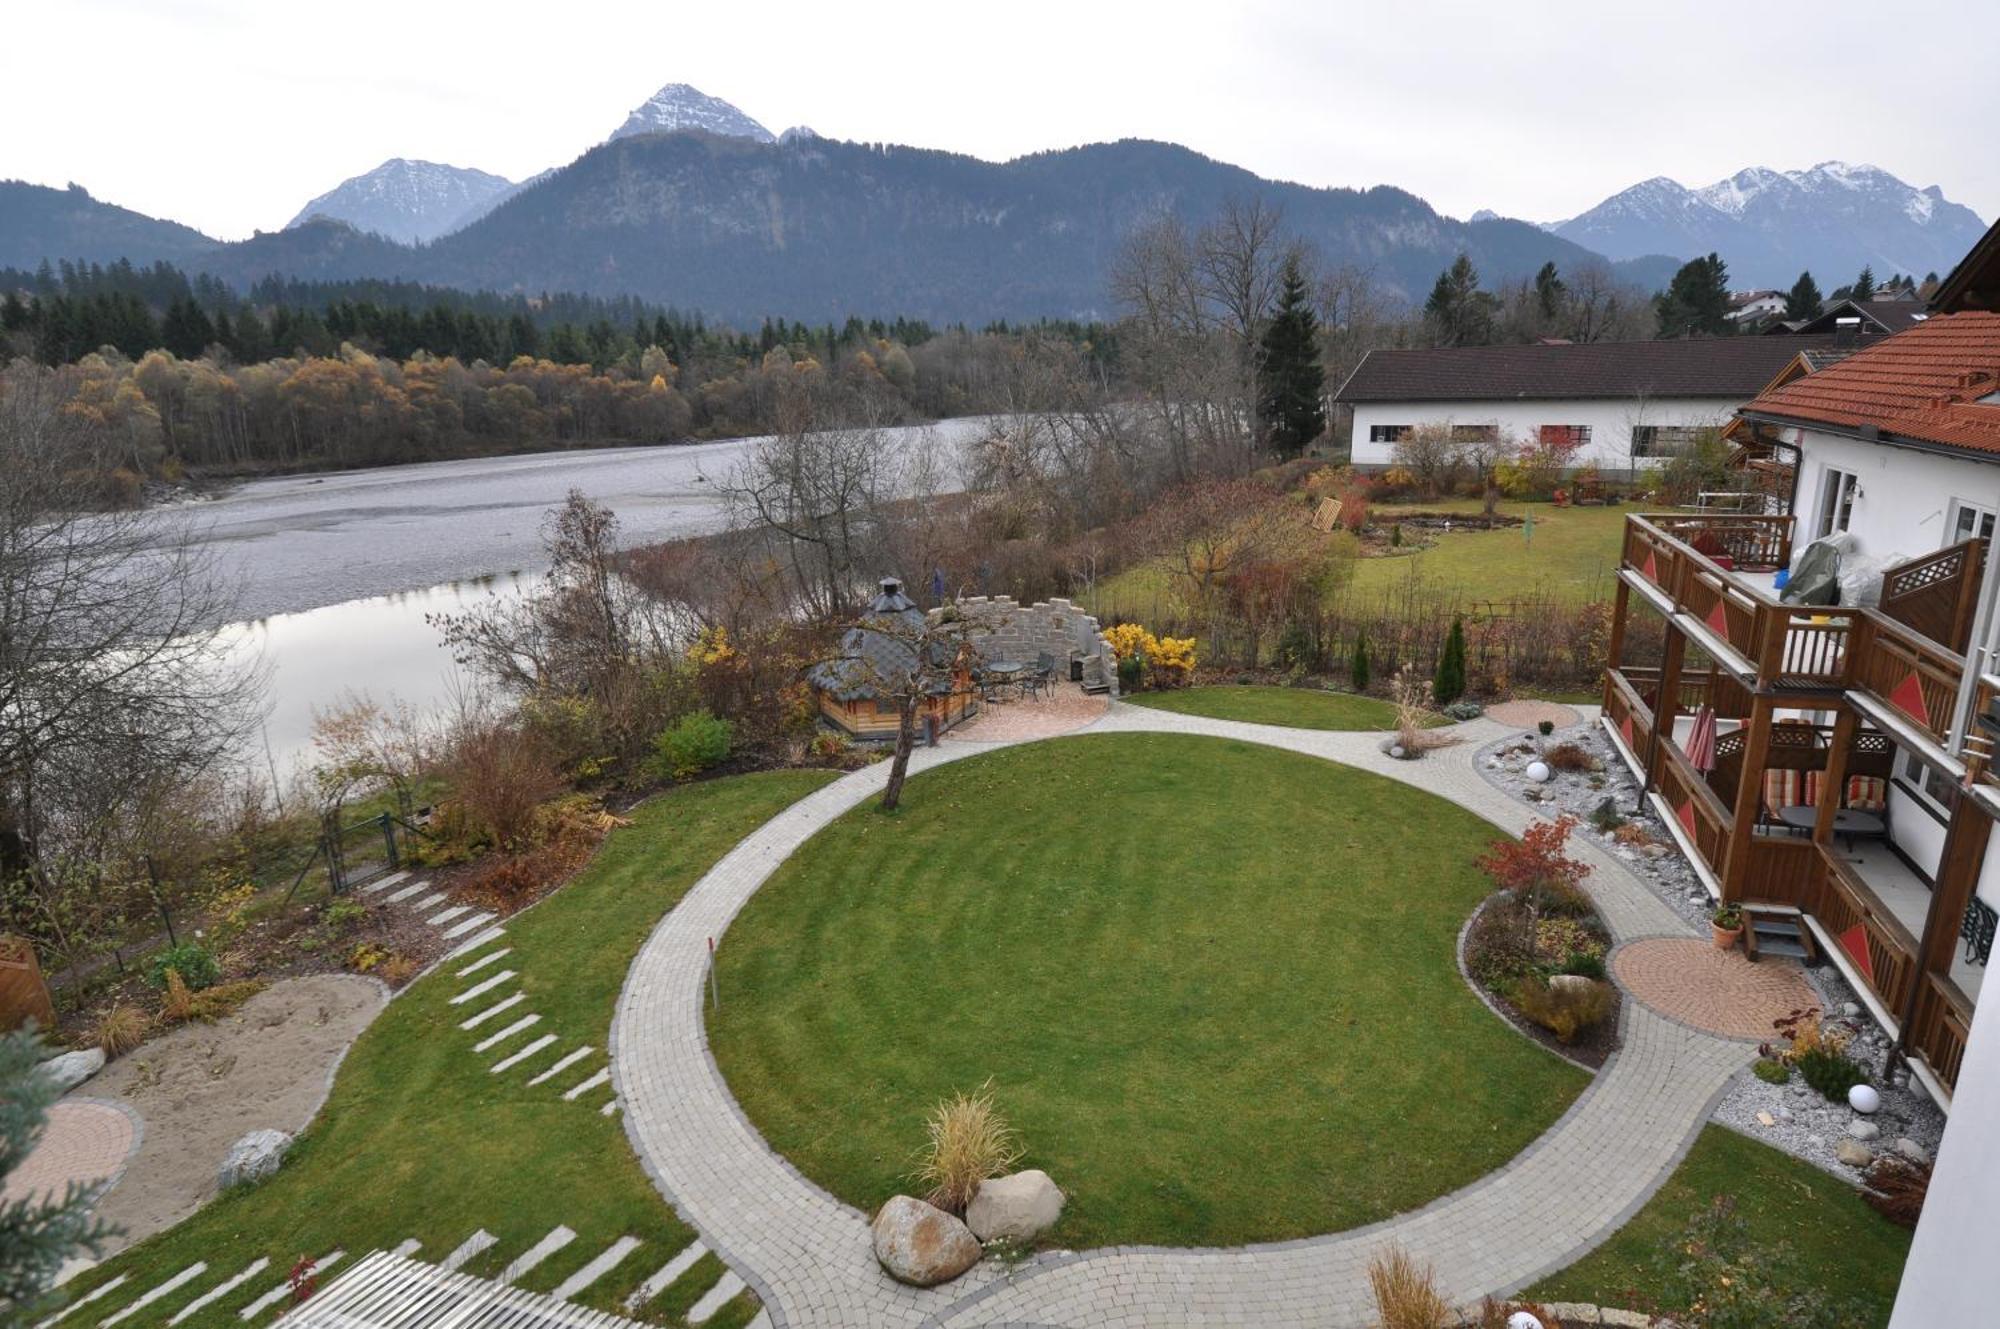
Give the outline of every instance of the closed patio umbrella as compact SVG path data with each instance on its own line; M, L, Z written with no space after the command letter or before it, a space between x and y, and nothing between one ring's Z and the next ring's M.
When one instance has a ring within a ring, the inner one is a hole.
M1684 750L1689 762L1696 770L1705 774L1713 770L1716 764L1717 716L1711 707L1704 705L1697 710Z

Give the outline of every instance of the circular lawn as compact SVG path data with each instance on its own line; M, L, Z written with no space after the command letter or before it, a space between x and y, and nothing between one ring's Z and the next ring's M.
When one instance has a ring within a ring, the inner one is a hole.
M719 942L720 1011L708 1013L710 1043L735 1096L770 1143L817 1183L866 1212L916 1184L909 1179L929 1108L946 1095L986 1084L1027 1148L1021 1165L1045 1168L1072 1198L1049 1242L1077 1248L1110 1244L1227 1245L1344 1230L1417 1207L1502 1165L1562 1115L1588 1077L1519 1036L1480 1004L1455 968L1456 933L1487 889L1471 860L1497 833L1470 813L1396 781L1256 744L1182 735L1103 734L1032 743L966 759L912 778L896 815L864 804L819 833L781 866Z
M1123 701L1148 708L1218 719L1307 729L1351 731L1384 731L1396 727L1397 709L1388 702L1364 696L1316 689L1258 685L1210 685L1181 689L1141 692L1121 697Z

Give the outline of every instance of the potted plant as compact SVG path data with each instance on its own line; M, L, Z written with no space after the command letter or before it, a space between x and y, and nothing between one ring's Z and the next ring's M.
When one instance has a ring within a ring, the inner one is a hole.
M1740 909L1732 904L1725 904L1716 909L1711 916L1712 935L1714 944L1717 948L1727 950L1733 948L1740 940L1743 930L1743 919Z

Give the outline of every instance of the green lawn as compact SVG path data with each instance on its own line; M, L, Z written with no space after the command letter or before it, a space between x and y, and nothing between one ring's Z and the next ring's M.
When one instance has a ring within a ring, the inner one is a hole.
M719 946L722 1007L710 1040L734 1093L769 1141L813 1179L864 1210L905 1189L927 1110L944 1095L986 1083L1028 1147L1025 1165L1045 1168L1073 1197L1052 1241L1077 1248L1116 1243L1228 1245L1346 1229L1416 1207L1501 1165L1558 1118L1588 1077L1509 1030L1478 1002L1453 964L1458 928L1488 888L1471 863L1496 832L1468 812L1391 780L1258 745L1180 735L1082 735L982 755L913 777L899 814L857 808L804 845L755 896Z
M69 1285L77 1294L123 1272L142 1290L201 1259L210 1272L147 1309L151 1324L262 1255L272 1268L184 1324L240 1325L235 1311L277 1282L298 1256L344 1248L350 1261L413 1236L424 1242L420 1256L437 1260L482 1226L501 1241L466 1269L489 1276L560 1222L579 1237L528 1275L521 1286L547 1292L623 1234L645 1244L580 1299L607 1310L694 1236L670 1211L633 1156L619 1120L598 1114L608 1090L566 1103L553 1082L530 1088L528 1070L495 1076L488 1069L513 1043L483 1055L471 1049L486 1029L468 1033L455 1027L473 1008L447 1004L462 988L452 964L413 985L387 1008L356 1043L341 1068L332 1098L273 1181L231 1195ZM724 779L683 788L642 805L576 881L508 924L506 966L520 971L525 1010L542 1015L538 1029L604 1049L617 995L633 956L661 917L717 858L753 829L832 776L819 772L786 772ZM642 1317L672 1323L721 1275L722 1266L711 1254L648 1307ZM118 1292L64 1321L65 1329L83 1329L128 1299ZM754 1299L745 1293L710 1322L737 1327L755 1315Z
M1547 1301L1583 1301L1626 1306L1655 1293L1658 1255L1716 1195L1733 1195L1757 1245L1789 1244L1807 1285L1862 1298L1873 1311L1871 1322L1886 1325L1912 1235L1873 1212L1850 1186L1812 1166L1722 1126L1709 1125L1666 1185L1626 1226L1589 1256L1528 1289L1526 1296Z
M1620 557L1624 519L1629 513L1650 510L1639 506L1557 508L1550 503L1501 503L1500 513L1532 518L1532 536L1524 535L1523 528L1437 533L1432 547L1403 555L1359 561L1350 592L1371 599L1402 590L1412 577L1455 593L1465 602L1520 599L1544 594L1576 603L1609 598ZM1415 505L1409 508L1377 507L1373 520L1378 524L1391 524L1398 510L1480 512L1479 500L1465 499Z
M1396 709L1387 702L1362 696L1312 689L1269 686L1217 685L1165 691L1136 693L1122 698L1129 703L1165 711L1228 720L1318 730L1379 731L1395 728Z

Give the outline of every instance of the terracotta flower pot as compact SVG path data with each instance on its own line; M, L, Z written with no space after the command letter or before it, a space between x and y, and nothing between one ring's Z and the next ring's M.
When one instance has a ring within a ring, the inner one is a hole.
M1731 929L1726 929L1711 922L1713 944L1717 949L1728 950L1734 948L1740 940L1742 933L1741 925Z

